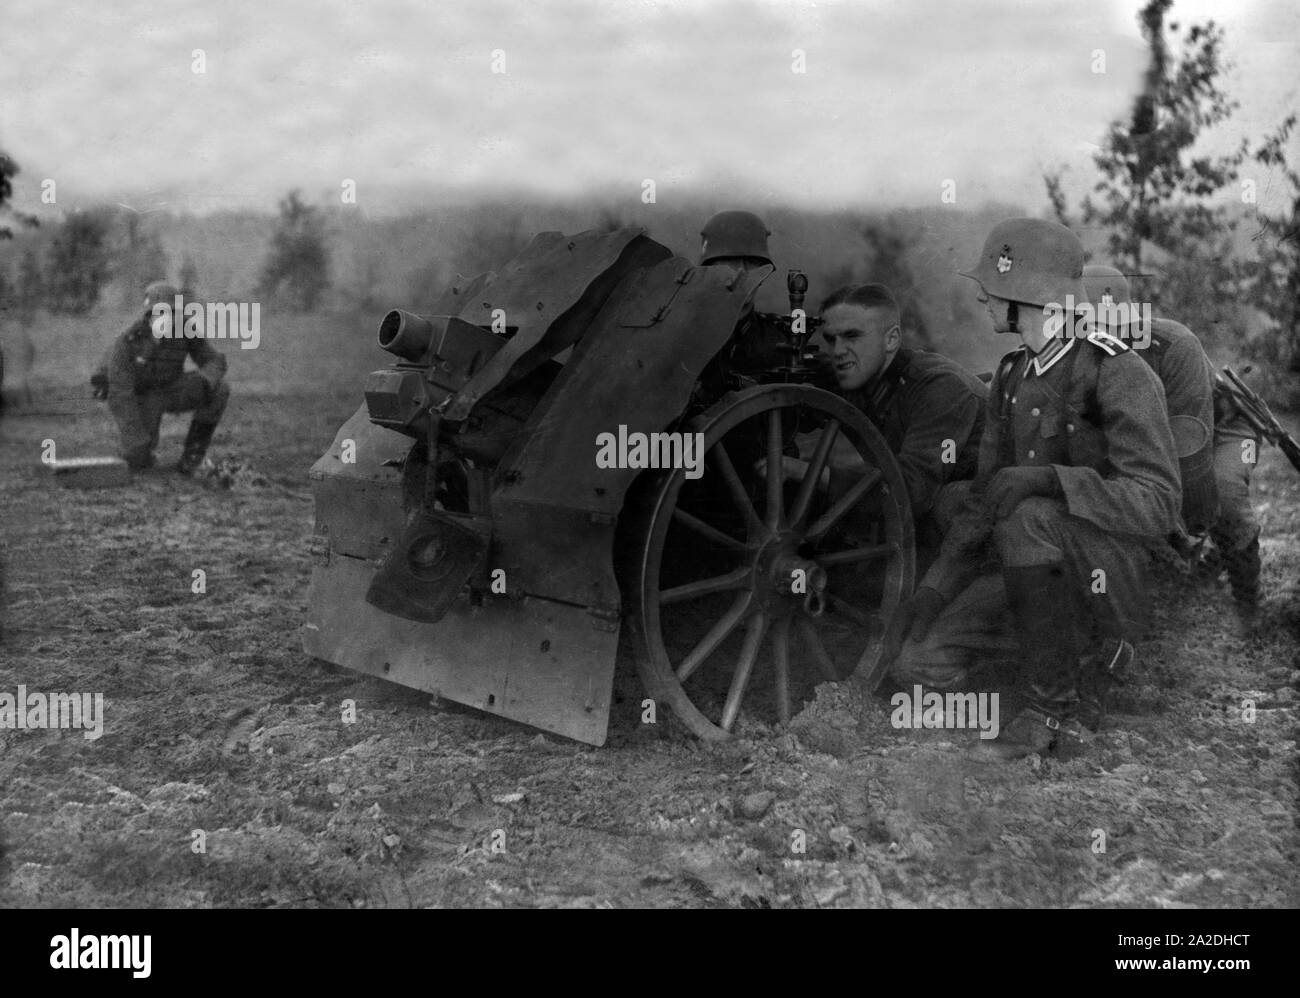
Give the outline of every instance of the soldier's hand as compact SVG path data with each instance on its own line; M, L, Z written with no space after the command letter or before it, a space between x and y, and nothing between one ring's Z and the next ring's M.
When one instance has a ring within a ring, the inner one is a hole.
M946 603L942 594L931 587L921 586L914 595L899 606L882 652L882 662L889 663L897 658L905 641L909 639L919 642L925 640L931 627Z
M1062 494L1060 482L1052 466L1004 467L994 476L987 489L985 496L989 508L998 520L1010 515L1021 502L1033 496L1057 497Z
M97 399L107 399L109 392L109 384L107 376L101 373L97 373L92 376L90 380L93 390L93 397Z

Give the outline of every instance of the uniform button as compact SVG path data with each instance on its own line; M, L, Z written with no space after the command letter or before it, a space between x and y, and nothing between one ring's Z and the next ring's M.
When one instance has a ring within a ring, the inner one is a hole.
M1041 412L1038 407L1034 407L1031 411L1031 414L1036 417L1040 416Z
M1027 455L1030 460L1034 459L1036 455L1034 450L1029 450Z
M1075 432L1075 424L1067 424L1067 433L1071 433Z
M1014 395L1011 399L1011 403L1014 404L1017 402L1017 399Z

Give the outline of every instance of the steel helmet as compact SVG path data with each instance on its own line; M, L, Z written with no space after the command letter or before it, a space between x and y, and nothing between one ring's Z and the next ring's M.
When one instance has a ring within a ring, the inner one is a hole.
M148 309L158 303L165 303L171 305L178 291L174 286L164 281L156 281L149 284L145 290L145 308Z
M708 220L701 232L703 241L700 264L704 265L721 258L752 258L772 265L766 238L771 234L765 223L756 215L748 211L731 210L718 213Z
M1083 279L1089 302L1095 305L1105 304L1105 296L1109 295L1111 304L1131 303L1129 283L1121 271L1108 265L1089 265L1084 268Z
M1054 303L1064 308L1068 294L1078 303L1088 301L1082 279L1084 250L1077 236L1066 227L1054 221L1029 218L1015 218L997 224L986 240L980 258L972 270L959 272L980 284L986 293L1008 300L1042 307Z

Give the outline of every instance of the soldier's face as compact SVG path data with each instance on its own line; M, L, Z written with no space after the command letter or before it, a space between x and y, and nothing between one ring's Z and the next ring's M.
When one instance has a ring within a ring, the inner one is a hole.
M840 304L827 309L822 316L821 334L832 362L835 376L841 390L853 390L861 387L870 379L881 371L900 343L901 333L897 324L892 323L889 311L882 309L869 309L850 304Z
M1009 333L1013 331L1010 320L1009 313L1010 301L990 295L981 289L977 294L977 298L985 307L991 319L995 333Z

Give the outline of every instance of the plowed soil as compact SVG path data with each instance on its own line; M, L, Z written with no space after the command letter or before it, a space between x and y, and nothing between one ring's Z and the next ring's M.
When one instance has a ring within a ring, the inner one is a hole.
M1223 582L1196 582L1165 571L1153 631L1102 730L1078 757L993 766L965 760L974 732L897 730L887 702L851 684L823 684L786 730L749 716L729 744L698 743L663 709L654 725L642 724L641 691L629 662L621 661L608 745L597 750L308 659L297 634L306 613L313 509L306 471L359 401L362 374L385 363L364 317L265 320L259 351L229 350L234 399L212 450L226 474L193 481L159 469L116 489L61 489L39 462L43 440L55 440L58 457L114 453L116 437L106 412L83 382L113 323L42 326L35 404L0 420L0 510L6 590L0 690L101 691L105 699L104 736L91 742L78 731L0 730L0 904L7 906L882 906L1294 907L1300 900L1296 751L1300 478L1274 449L1264 450L1254 495L1264 527L1266 606L1253 636L1240 632ZM163 469L178 457L185 423L168 416L159 455ZM193 570L206 572L206 594L192 593ZM344 723L343 701L356 701L356 723Z

